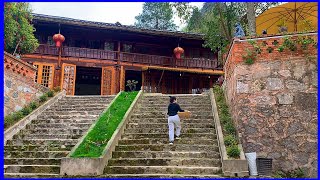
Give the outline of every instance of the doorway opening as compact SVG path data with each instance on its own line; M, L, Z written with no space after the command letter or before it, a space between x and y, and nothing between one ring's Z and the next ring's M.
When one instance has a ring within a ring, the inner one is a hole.
M102 70L101 68L85 67L77 66L76 73L75 91L75 95L100 95L101 93L101 80Z
M138 82L136 85L136 87L135 91L137 91L141 90L142 82L142 73L141 71L127 70L126 69L125 76L125 91L130 91L130 89L127 85L127 81L130 80L134 80Z

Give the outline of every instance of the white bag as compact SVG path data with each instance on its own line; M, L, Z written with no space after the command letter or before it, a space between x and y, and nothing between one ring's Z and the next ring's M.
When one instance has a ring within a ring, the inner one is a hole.
M252 176L256 176L258 175L256 163L256 152L251 152L253 153L245 153L245 155L247 159L249 167L250 175Z

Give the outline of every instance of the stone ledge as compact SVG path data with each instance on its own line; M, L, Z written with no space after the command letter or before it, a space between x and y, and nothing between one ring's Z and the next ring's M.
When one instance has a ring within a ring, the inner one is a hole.
M99 175L103 174L104 167L108 164L108 160L112 158L112 153L115 149L116 144L117 145L120 138L123 133L127 123L132 114L134 109L137 105L137 103L141 96L143 92L141 89L127 111L122 120L113 134L111 138L108 142L101 156L97 158L72 158L71 155L77 148L82 142L86 136L91 130L95 125L97 121L91 126L85 135L81 138L77 144L68 155L67 157L61 159L60 175L71 176L88 176L88 175L92 176ZM102 114L106 111L120 94L120 91L117 95L105 110Z
M224 175L224 176L235 177L245 177L249 176L248 165L247 161L245 157L243 149L241 144L237 144L240 150L240 159L232 159L228 158L226 151L226 148L224 144L224 140L223 136L222 129L219 118L218 111L216 104L215 98L212 87L210 90L210 97L212 106L212 110L214 117L214 119L218 141L219 150L221 159L222 167L222 171Z
M52 98L36 109L30 114L19 121L11 127L5 131L4 145L5 143L6 145L7 140L11 140L13 136L19 132L20 130L24 129L26 125L30 123L32 120L36 119L38 115L39 115L45 110L60 99L66 95L65 91L63 91L61 92Z

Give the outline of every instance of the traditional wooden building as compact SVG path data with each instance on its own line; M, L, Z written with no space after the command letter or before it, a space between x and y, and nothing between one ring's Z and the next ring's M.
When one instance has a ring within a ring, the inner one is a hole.
M137 91L142 87L145 92L155 92L171 94L180 93L198 93L207 88L211 87L216 82L217 78L223 74L222 66L217 59L217 54L215 54L207 48L203 48L203 35L199 34L138 28L133 26L122 25L118 23L113 24L87 21L46 15L34 14L33 24L36 29L35 35L39 41L40 45L34 53L25 55L21 58L25 61L31 63L38 68L38 70L35 81L51 88L59 86L66 90L69 95L100 95L114 94L122 90L127 89L126 84L127 80L138 80ZM65 40L60 48L57 48L53 40L53 35L60 32L65 38ZM173 50L178 46L182 47L185 52L180 60L174 57Z

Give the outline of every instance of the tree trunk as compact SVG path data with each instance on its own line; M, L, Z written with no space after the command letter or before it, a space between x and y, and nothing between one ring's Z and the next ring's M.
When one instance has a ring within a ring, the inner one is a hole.
M231 35L229 34L226 26L222 12L221 6L220 5L222 4L218 3L217 2L217 6L216 6L218 10L220 18L220 21L224 32L226 37L230 42L232 39Z
M247 8L247 18L248 22L249 34L251 36L255 36L256 34L256 26L255 11L255 3L251 3L247 2L246 4Z

